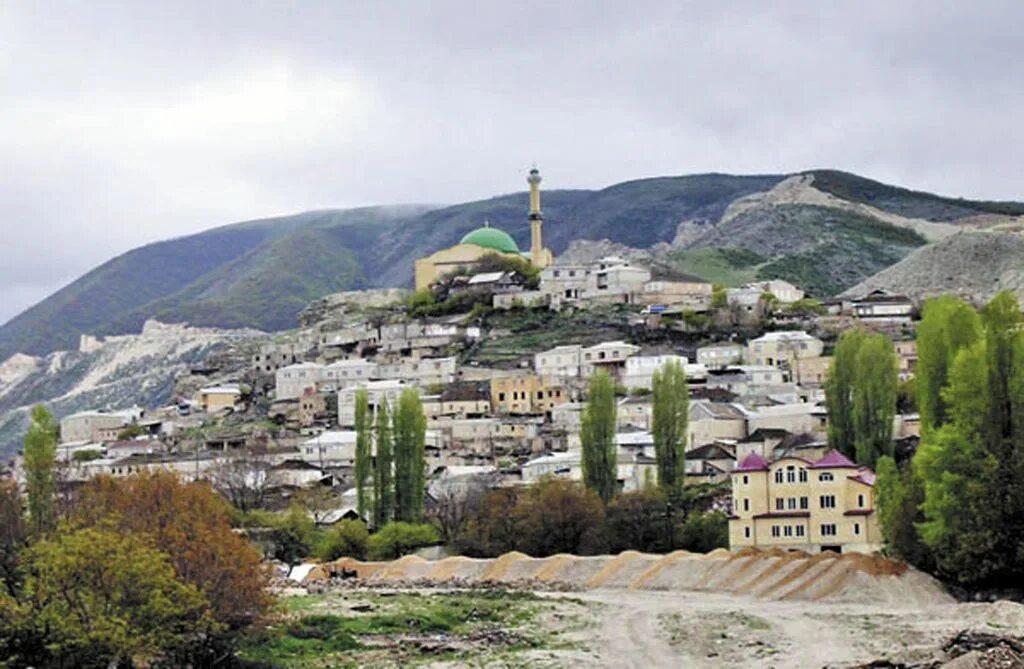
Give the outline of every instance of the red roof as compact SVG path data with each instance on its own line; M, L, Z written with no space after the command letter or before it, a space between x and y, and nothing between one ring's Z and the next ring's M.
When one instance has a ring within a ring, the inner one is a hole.
M869 486L873 486L877 477L874 472L867 468L862 468L856 475L847 477L850 479L864 484Z
M809 468L850 468L857 469L858 466L837 450L831 450L823 457L809 466Z
M763 457L756 453L752 453L745 457L738 467L732 471L736 472L765 471L769 469L769 462Z

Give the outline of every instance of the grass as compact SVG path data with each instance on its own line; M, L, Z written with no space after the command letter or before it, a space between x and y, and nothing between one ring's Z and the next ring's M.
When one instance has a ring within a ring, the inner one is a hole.
M670 253L666 259L672 270L697 276L707 281L731 287L735 287L754 280L758 266L766 260L760 256L748 250L736 248L695 248Z
M348 591L334 594L298 596L285 600L281 618L276 623L249 635L242 644L240 658L252 666L266 667L411 666L430 660L493 657L514 665L516 652L534 648L558 649L567 647L538 616L556 606L583 606L582 602L567 600L556 604L532 593L499 591L418 593L385 593ZM510 643L486 645L474 642L472 634L491 630L501 630L509 634ZM571 615L564 615L566 625L576 618Z

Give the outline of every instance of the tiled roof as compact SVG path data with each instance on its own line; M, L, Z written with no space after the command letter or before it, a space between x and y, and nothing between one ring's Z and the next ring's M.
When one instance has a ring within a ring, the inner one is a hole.
M763 457L756 453L752 453L746 457L734 471L735 472L766 471L769 469L769 462Z
M864 468L855 475L848 477L851 480L857 481L869 486L873 486L876 479L875 473L869 469Z
M810 468L851 468L856 469L858 466L837 450L831 450L822 458L810 465Z

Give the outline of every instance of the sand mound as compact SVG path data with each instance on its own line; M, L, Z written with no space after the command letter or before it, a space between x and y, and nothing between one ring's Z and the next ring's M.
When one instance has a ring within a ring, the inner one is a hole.
M679 550L664 556L627 551L615 556L584 557L562 554L537 559L516 551L491 560L453 557L431 562L417 556L406 556L393 562L367 563L346 558L314 567L306 580L321 581L333 578L361 579L370 583L416 584L453 582L459 586L496 583L543 588L544 584L574 588L728 592L769 599L842 601L847 602L883 602L896 606L936 605L954 601L936 580L898 561L873 555L822 553L812 555L795 551L745 549L734 554L721 548L704 555ZM1011 625L1024 624L1024 606L1005 603L994 615Z

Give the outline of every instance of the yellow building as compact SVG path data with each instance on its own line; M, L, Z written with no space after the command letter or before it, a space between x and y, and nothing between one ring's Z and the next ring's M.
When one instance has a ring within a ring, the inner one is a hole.
M732 473L733 514L729 522L730 548L735 549L751 546L770 548L797 549L813 552L825 551L870 553L880 549L883 542L874 503L874 474L869 468L857 466L837 451L831 451L815 462L796 457L786 457L770 462L757 453L748 455Z
M211 413L229 409L234 409L241 399L241 392L238 387L230 386L219 386L203 388L199 391L200 404L204 412Z
M496 254L526 258L537 268L542 269L553 263L552 252L543 246L542 231L543 219L540 207L540 184L542 179L537 169L533 167L527 180L530 187L529 196L529 216L531 235L531 247L529 252L521 252L513 238L506 232L486 225L467 234L454 246L440 250L426 257L415 260L415 289L420 290L427 289L440 278L452 272L472 269L485 255Z
M533 374L518 374L504 377L494 377L491 382L491 408L494 413L511 414L541 414L546 413L569 400L568 389L553 383L551 379Z

